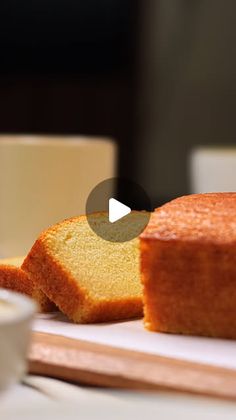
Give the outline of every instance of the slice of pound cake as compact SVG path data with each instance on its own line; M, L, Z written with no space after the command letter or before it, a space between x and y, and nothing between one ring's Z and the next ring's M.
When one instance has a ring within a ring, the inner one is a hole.
M39 310L43 312L48 312L52 310L55 310L55 306L48 298L39 288L34 285L32 281L26 273L20 268L22 263L23 263L24 257L16 257L14 258L0 259L0 287L12 290L20 293L25 294L33 298L38 304Z
M96 322L124 319L142 316L142 291L139 267L139 242L137 238L126 242L109 242L95 234L88 224L86 216L81 216L64 221L44 231L34 245L23 264L23 268L39 288L72 320L83 323ZM98 223L106 229L107 213L97 213L89 218L94 217L94 222ZM132 224L129 219L123 218L120 222L127 224L127 230L132 229ZM116 236L119 240L119 228ZM132 218L136 217L135 212Z
M144 287L144 301L145 323L148 330L219 337L236 338L236 193L212 193L186 196L174 200L157 209L152 215L149 224L141 236L141 264L142 280Z

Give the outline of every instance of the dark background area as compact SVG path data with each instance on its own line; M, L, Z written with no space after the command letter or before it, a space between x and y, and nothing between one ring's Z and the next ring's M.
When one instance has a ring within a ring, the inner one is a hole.
M9 133L37 133L107 135L115 138L120 146L119 173L126 177L132 176L132 147L134 136L133 114L134 110L136 35L138 15L138 2L123 0L87 0L82 2L73 0L39 0L18 2L11 0L0 3L0 49L1 55L0 78L0 132Z
M71 134L108 135L117 140L120 152L118 169L120 176L132 179L142 185L156 205L176 196L189 192L188 156L196 145L235 145L236 133L236 52L235 48L236 32L235 25L236 3L232 0L225 2L218 0L108 0L46 0L17 1L9 0L0 2L0 133Z

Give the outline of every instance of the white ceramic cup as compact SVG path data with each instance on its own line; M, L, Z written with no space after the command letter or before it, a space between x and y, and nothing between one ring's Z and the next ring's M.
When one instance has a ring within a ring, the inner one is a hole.
M8 290L0 289L0 391L4 390L11 385L22 379L26 371L26 360L31 331L31 322L36 309L36 305L33 300L25 296Z
M90 192L99 182L116 175L116 145L112 140L103 138L75 137L18 136L0 136L0 257L6 257L26 254L41 231L51 225L66 218L85 213L86 200Z
M231 192L236 191L236 147L216 147L200 147L193 149L190 155L189 164L190 184L191 192L194 193L219 192Z

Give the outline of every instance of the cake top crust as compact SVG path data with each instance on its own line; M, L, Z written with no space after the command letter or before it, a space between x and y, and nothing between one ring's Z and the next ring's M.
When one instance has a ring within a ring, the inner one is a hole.
M169 202L158 208L152 214L148 225L140 237L143 239L157 239L165 241L172 240L199 241L199 240L217 243L229 243L236 242L236 192L228 193L216 193L196 194L180 197Z

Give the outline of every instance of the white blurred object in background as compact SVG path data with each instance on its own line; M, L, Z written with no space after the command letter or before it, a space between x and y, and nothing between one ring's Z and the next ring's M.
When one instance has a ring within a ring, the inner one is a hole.
M0 136L0 256L5 257L17 255L25 255L29 250L42 230L55 223L69 217L84 214L87 198L91 190L100 182L116 175L116 144L111 140L104 138L89 137L37 136L15 136Z
M236 191L236 147L221 147L199 147L192 150L189 161L190 185L191 193L221 192L231 192Z

